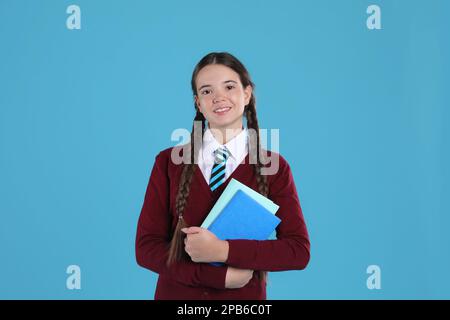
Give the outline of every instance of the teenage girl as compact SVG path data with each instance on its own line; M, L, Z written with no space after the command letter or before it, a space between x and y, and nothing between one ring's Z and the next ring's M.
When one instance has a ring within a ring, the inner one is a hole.
M200 147L196 146L193 127L190 141L187 145L174 147L161 151L156 157L149 181L138 223L136 239L136 258L139 265L159 274L154 299L266 299L266 271L277 271L303 269L307 266L310 256L310 246L308 234L289 164L281 155L265 150L261 150L253 84L244 65L233 55L223 52L213 52L203 57L194 69L191 81L196 111L194 122L200 124L201 132ZM200 226L232 177L266 196L279 206L276 216L282 220L276 230L276 240L220 240L210 231ZM269 165L261 158L265 153L270 160L278 156L278 170L273 174L264 174L264 167ZM174 161L174 155L182 155L190 161ZM222 266L212 265L208 262L224 262ZM252 132L256 133L256 139L250 139Z

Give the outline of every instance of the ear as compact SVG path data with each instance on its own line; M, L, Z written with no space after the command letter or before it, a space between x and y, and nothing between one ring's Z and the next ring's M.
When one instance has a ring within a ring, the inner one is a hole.
M194 96L194 101L196 106L201 113L202 113L202 108L201 110L200 102L197 95Z
M245 88L244 89L244 95L245 105L246 107L249 103L252 95L253 89L251 85L249 85Z

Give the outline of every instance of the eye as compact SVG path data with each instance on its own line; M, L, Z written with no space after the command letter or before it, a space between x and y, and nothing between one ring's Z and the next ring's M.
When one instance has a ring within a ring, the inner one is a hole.
M210 93L211 91L212 90L204 89L206 90L202 90L201 93L202 95L206 95Z
M234 88L234 85L227 85L227 89L230 90Z

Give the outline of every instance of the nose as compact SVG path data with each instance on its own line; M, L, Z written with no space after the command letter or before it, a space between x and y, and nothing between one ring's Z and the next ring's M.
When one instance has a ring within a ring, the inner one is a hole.
M216 103L224 100L224 95L222 91L223 90L215 90L213 97L213 103Z

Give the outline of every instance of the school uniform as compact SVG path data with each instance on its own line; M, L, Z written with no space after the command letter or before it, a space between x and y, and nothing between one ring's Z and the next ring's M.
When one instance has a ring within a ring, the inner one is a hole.
M254 240L227 240L229 244L229 254L224 266L214 266L208 263L198 263L188 260L177 262L167 268L166 262L171 237L178 221L178 217L175 208L175 200L178 190L183 164L174 164L171 160L171 152L176 151L173 147L161 151L156 157L150 177L138 223L136 239L136 257L139 265L159 274L154 299L266 299L266 283L261 281L255 273L247 285L241 288L225 289L225 278L228 265L236 268L269 271L299 270L305 268L309 261L310 253L310 245L309 238L293 178L289 165L283 157L279 155L279 168L276 174L267 176L269 190L268 197L279 206L276 216L282 220L277 228L277 239L260 241ZM221 184L214 185L215 189L211 190L210 178L214 163L214 152L220 145L214 138L208 128L204 134L202 147L199 153L199 160L190 185L190 191L183 216L187 226L200 226L232 177L258 192L258 187L253 167L249 160L248 147L248 131L244 130L225 145L228 155L225 167L225 175ZM268 150L268 157L276 155Z

